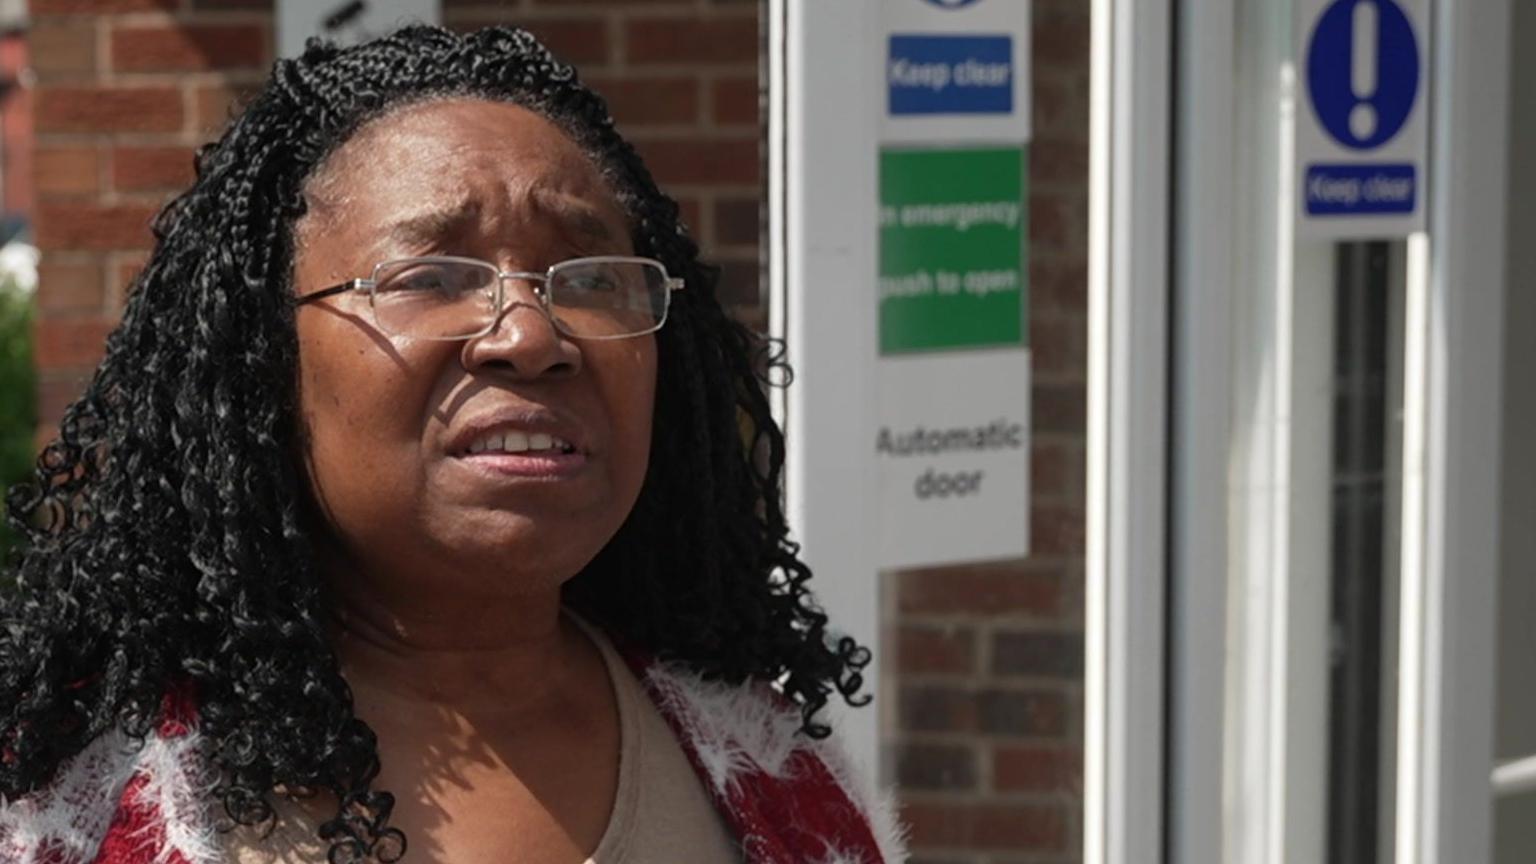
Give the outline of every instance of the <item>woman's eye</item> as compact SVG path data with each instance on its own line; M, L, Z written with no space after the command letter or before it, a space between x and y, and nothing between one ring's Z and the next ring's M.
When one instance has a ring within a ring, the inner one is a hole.
M568 283L571 287L584 292L603 293L610 293L619 290L622 283L611 274L602 272L589 273L574 274L568 278Z
M448 268L429 266L413 268L393 278L386 287L390 291L429 294L453 294L464 290L466 281L462 275L457 275Z

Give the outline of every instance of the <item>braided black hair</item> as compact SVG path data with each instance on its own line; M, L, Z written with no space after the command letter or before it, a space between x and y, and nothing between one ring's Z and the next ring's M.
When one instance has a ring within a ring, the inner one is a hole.
M333 861L399 857L405 839L388 824L393 798L371 786L380 766L375 735L357 715L326 633L327 593L312 554L322 523L307 504L296 413L297 344L290 300L294 221L303 214L305 180L362 125L404 105L437 98L468 97L517 103L553 121L593 156L629 214L637 254L658 258L689 284L657 338L658 378L649 469L638 502L618 534L566 588L566 602L623 640L726 681L771 680L803 710L803 733L822 738L829 729L815 718L834 691L856 705L869 652L848 638L832 638L806 586L810 573L787 534L779 487L785 450L762 388L766 372L785 371L769 345L726 315L715 296L716 271L700 263L672 199L661 193L631 146L619 136L602 100L524 31L496 27L465 35L419 25L350 49L312 41L299 59L277 61L267 84L217 142L198 151L196 183L162 210L153 225L156 243L95 374L38 460L37 482L9 494L8 517L26 539L0 601L0 794L19 795L48 783L63 762L112 727L143 737L154 730L168 686L192 689L212 763L222 777L215 793L235 822L254 825L276 818L271 796L275 788L329 792L340 806L321 829Z

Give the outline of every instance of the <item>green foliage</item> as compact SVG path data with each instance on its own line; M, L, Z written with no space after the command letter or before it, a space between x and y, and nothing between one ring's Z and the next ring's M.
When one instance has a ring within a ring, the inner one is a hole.
M0 501L8 487L29 477L34 463L34 438L37 420L35 378L32 356L32 297L8 280L0 283ZM0 518L0 562L5 561L17 539L11 529Z

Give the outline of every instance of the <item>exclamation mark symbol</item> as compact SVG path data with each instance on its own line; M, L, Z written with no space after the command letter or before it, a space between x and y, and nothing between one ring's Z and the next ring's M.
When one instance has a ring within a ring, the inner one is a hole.
M1350 131L1358 141L1365 142L1375 134L1379 117L1372 101L1377 89L1379 22L1379 11L1375 0L1358 0L1354 6L1352 23L1353 37L1351 84L1353 95L1359 100L1351 111L1349 118Z

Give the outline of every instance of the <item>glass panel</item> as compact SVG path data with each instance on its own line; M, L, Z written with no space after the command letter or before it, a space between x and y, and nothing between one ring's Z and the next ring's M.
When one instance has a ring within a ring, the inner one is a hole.
M1337 246L1334 349L1332 509L1328 738L1328 861L1334 864L1366 864L1391 861L1395 796L1397 550L1397 477L1399 469L1401 394L1402 244L1363 242Z

